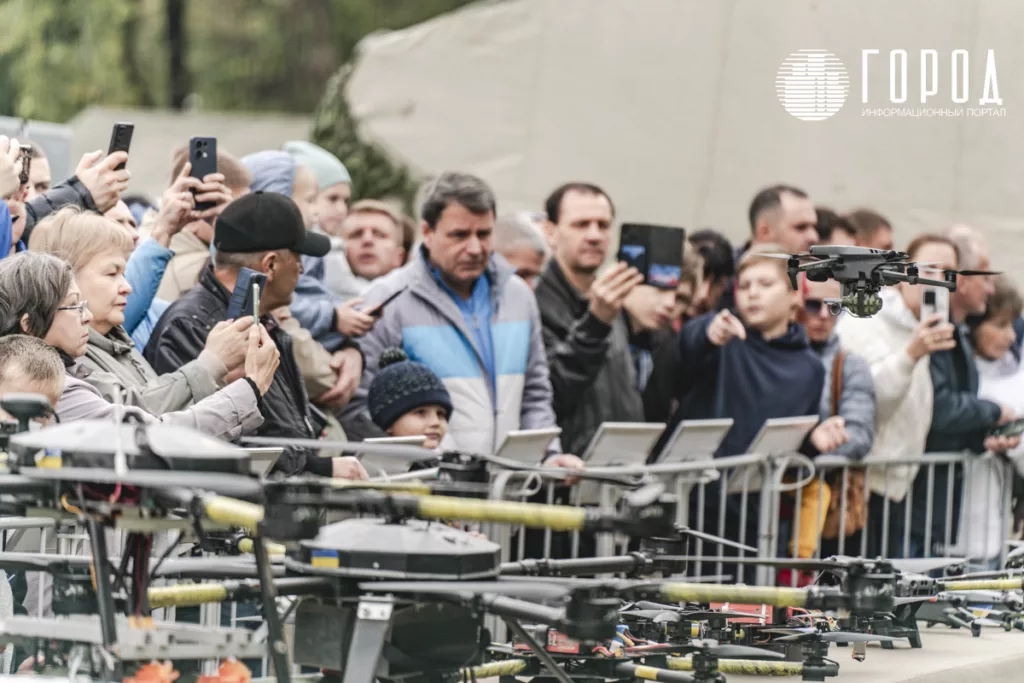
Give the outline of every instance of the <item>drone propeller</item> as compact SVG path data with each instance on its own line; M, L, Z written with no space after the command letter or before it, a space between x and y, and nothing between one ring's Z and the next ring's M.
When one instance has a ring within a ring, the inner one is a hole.
M696 649L702 649L706 646L709 653L721 658L769 659L778 660L785 659L785 654L766 649L747 646L728 644L719 644L716 640L691 640L689 645ZM688 646L682 646L680 650L687 649Z
M361 582L359 586L360 590L377 593L399 593L449 595L484 593L534 600L561 600L573 592L570 586L561 586L538 582L520 581L460 581L456 582L436 581L375 581L373 582Z
M757 255L758 257L771 258L782 260L805 259L815 259L820 258L820 256L804 252L799 254L771 253L762 253Z
M909 573L927 573L936 570L952 566L966 564L969 560L966 558L908 558L904 559L892 559L887 561L898 570Z
M959 275L966 276L997 276L1003 273L994 271L972 270L958 270L951 272L955 272Z
M121 475L111 469L82 467L46 468L22 468L20 474L28 479L59 481L71 484L120 484L149 489L197 489L245 500L257 500L262 496L263 488L259 481L251 477L213 472L196 472L165 470L131 470Z
M891 642L896 639L888 636L855 632L844 632L840 631L826 632L822 632L814 629L809 631L803 631L794 634L776 638L776 642L792 642L817 639L829 642L841 642L845 643L858 642Z
M417 462L435 461L439 459L438 452L413 445L401 444L374 443L291 438L265 437L242 437L242 443L263 446L276 446L331 450L353 455L361 454L393 458L406 461L411 464Z

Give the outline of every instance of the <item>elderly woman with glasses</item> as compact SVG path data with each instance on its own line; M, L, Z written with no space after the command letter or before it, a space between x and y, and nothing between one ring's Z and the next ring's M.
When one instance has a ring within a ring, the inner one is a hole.
M231 440L256 430L262 422L257 399L269 386L277 365L277 351L263 327L251 328L245 369L247 377L234 382L189 407L155 416L140 405L137 387L123 384L119 375L97 371L79 362L89 348L91 323L96 319L76 280L71 265L51 255L30 251L0 260L0 335L25 334L41 339L58 350L68 374L66 385L57 406L57 417L64 422L85 419L103 419L112 417L114 408L108 398L120 394L126 398L127 411L146 421L157 419L165 423L190 427L216 437Z
M159 376L137 350L124 327L127 300L133 289L126 278L126 265L133 248L133 237L122 225L106 217L69 208L63 209L40 223L32 234L31 245L32 251L49 253L69 263L82 296L90 302L89 341L80 363L87 368L111 374L134 395L128 402L156 415L182 409L213 394L220 389L231 372L240 373L244 368L251 317L222 323L213 328L204 348L195 360L172 372ZM254 392L234 387L239 399L255 406Z

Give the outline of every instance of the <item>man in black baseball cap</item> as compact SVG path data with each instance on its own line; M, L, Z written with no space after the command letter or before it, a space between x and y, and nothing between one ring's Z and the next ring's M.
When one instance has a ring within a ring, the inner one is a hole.
M199 356L214 325L227 319L229 300L244 267L267 276L259 304L260 319L280 352L280 363L271 386L259 405L265 421L258 431L258 435L311 439L319 438L319 429L314 428L301 374L296 364L291 337L277 326L271 312L290 303L302 270L300 255L322 256L330 250L329 237L306 230L300 210L290 198L274 192L256 192L244 196L231 203L218 218L215 227L212 262L202 271L198 284L168 308L155 328L144 354L158 374L172 373ZM355 458L321 458L308 449L287 448L274 469L288 475L310 472L323 476L366 478L365 471ZM359 347L347 339L346 346Z
M223 253L247 253L276 250L288 250L298 254L320 257L327 254L331 247L329 238L323 234L306 230L300 210L290 198L274 192L254 192L240 198L229 205L217 220L215 227L214 246L217 251Z

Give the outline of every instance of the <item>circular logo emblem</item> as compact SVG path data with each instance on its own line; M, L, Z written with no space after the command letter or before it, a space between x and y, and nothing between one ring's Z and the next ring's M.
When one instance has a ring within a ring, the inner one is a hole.
M792 54L784 60L777 72L776 87L779 100L788 113L803 121L818 121L826 119L838 112L844 103L849 91L849 79L845 65L833 54L823 49L803 49Z

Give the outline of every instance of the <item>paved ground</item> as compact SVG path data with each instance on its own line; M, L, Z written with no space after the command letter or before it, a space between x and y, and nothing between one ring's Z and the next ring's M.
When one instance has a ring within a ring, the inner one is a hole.
M942 627L922 630L922 648L917 650L898 644L895 650L887 651L876 645L869 645L865 661L858 663L851 658L851 648L831 647L831 658L839 662L840 672L839 677L829 680L841 683L995 683L1005 681L1024 681L1024 632L1016 631L1008 633L1000 629L985 629L979 638L974 638L965 630L953 630ZM729 675L727 680L748 683L755 681L780 680L763 677Z

